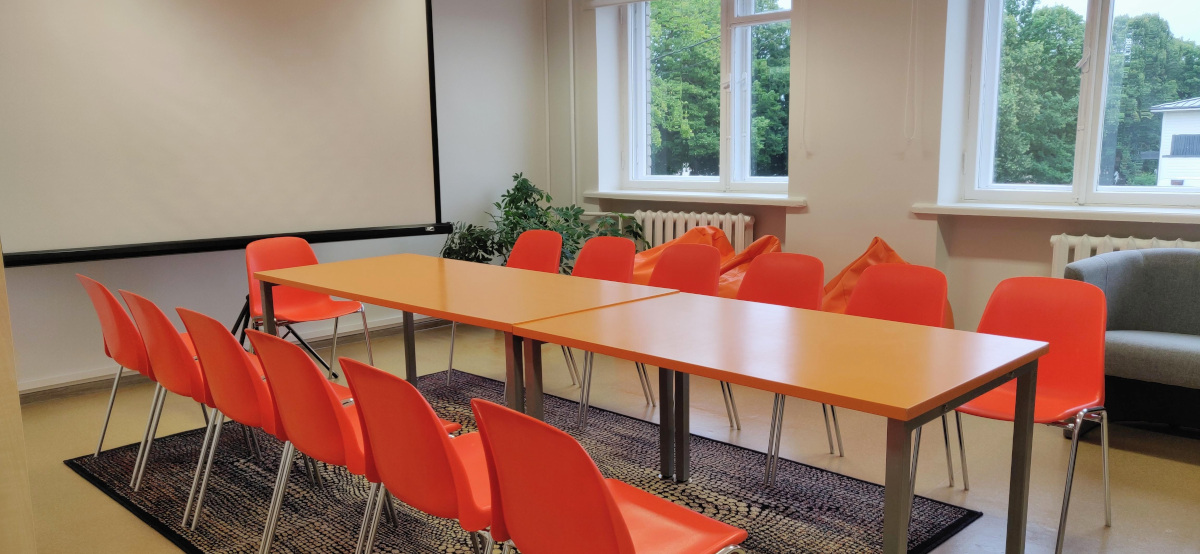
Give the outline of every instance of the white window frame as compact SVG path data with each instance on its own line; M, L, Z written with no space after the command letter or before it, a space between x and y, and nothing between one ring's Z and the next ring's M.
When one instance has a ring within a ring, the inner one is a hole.
M963 176L959 199L966 202L1059 204L1070 205L1200 207L1200 190L1193 193L1179 193L1165 187L1098 186L1105 100L1107 88L1108 49L1113 17L1113 0L1090 0L1085 17L1083 57L1080 63L1081 81L1073 178L1071 184L998 184L992 182L994 166L995 127L998 96L1003 0L987 0L971 4L971 36L976 37L970 54L975 70L970 73L970 96L964 140Z
M646 174L646 167L649 161L648 139L636 135L648 129L647 109L634 109L638 106L649 106L649 89L647 79L636 77L646 75L645 21L647 2L621 6L621 28L625 34L619 42L627 51L621 53L624 97L621 102L622 170L620 188L633 190L700 191L738 193L787 193L788 177L754 177L749 175L751 110L749 67L745 58L749 55L750 27L758 24L791 21L791 10L784 10L748 15L738 15L738 8L752 10L753 0L722 0L720 69L721 73L719 176L662 176Z

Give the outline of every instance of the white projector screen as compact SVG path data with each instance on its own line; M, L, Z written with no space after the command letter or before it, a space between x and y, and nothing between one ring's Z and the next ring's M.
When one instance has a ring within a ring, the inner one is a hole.
M0 2L0 232L6 254L84 249L316 231L424 226L440 223L428 3L424 0L7 0Z

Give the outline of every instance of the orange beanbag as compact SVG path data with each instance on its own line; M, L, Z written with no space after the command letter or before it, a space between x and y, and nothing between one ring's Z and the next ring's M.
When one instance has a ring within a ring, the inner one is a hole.
M633 283L644 285L648 285L653 270L662 254L668 247L678 244L706 244L716 247L721 255L722 267L735 255L734 249L726 236L717 226L698 226L689 230L679 237L658 246L639 253L635 257Z
M781 251L781 242L776 236L766 235L756 240L744 250L722 264L718 295L725 298L736 298L738 290L750 264L756 257L762 254Z
M838 313L845 313L850 298L860 276L868 267L878 264L897 263L901 264L908 263L881 238L875 236L866 251L826 284L822 307L823 311ZM944 327L953 328L953 315L949 302L947 302L944 320Z

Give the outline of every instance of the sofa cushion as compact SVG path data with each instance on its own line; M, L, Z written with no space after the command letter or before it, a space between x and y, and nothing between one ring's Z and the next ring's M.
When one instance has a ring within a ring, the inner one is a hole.
M1107 375L1177 386L1200 389L1200 336L1146 331L1107 331L1106 336L1106 346L1105 366Z

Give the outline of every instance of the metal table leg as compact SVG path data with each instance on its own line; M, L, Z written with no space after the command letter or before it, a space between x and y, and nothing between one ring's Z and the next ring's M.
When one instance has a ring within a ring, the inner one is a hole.
M402 315L404 344L405 348L405 379L411 383L415 384L417 380L414 316L412 312L405 311Z
M911 432L906 421L891 419L887 420L885 496L883 538L883 553L894 554L907 552L908 525L911 512L911 472L912 450Z
M674 380L675 384L675 400L674 411L675 415L674 428L675 456L675 482L686 482L690 480L690 374L681 372L675 372Z
M1011 465L1006 553L1011 554L1022 554L1025 548L1031 459L1033 432L1033 426L1037 373L1037 360L1026 366L1028 370L1017 376L1017 394L1015 404L1015 415Z
M273 288L277 285L264 281L260 281L261 296L263 315L263 331L268 334L273 336L277 334L276 323L273 302Z
M659 383L660 439L660 479L672 479L675 471L675 438L674 384L675 380L674 371L659 367Z
M507 382L506 393L506 405L511 409L525 413L525 403L522 355L522 338L505 331L506 367L506 378Z
M523 351L524 359L525 413L530 416L539 420L544 420L543 388L542 373L542 348L543 342L530 339L524 339Z

